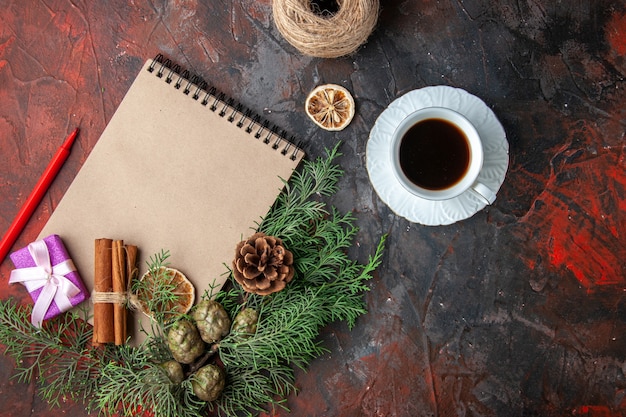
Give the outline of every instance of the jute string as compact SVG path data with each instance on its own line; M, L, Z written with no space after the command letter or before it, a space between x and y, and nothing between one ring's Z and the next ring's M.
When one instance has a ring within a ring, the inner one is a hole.
M129 297L129 293L113 292L103 292L93 291L91 296L93 304L116 304L123 305L128 301Z
M304 54L316 57L327 58L334 58L348 55L356 51L368 38L373 31L377 23L379 11L379 0L337 0L337 11L327 16L315 12L311 5L311 0L273 0L273 16L277 28L288 42Z
M94 304L102 303L103 304L108 304L127 305L132 310L139 310L141 306L138 296L131 291L131 286L129 285L126 292L104 292L93 290L91 294L92 302ZM130 273L129 283L136 279L139 272L136 267L128 266L132 269Z

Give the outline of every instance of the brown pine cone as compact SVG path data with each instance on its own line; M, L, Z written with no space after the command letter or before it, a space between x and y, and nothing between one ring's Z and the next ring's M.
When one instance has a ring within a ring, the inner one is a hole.
M235 280L242 286L245 291L262 295L267 295L282 290L294 277L293 254L284 247L281 239L258 232L246 240L240 242L236 248L235 258L233 262L233 272Z

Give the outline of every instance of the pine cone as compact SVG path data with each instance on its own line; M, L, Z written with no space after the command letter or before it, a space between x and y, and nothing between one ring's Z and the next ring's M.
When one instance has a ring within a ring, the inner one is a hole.
M252 308L245 308L237 314L233 322L233 333L241 333L249 335L255 334L257 329L258 321L258 312Z
M183 370L181 364L174 360L170 360L165 362L160 365L165 372L172 383L177 384L182 383L184 379L184 375Z
M235 280L242 286L245 291L262 295L267 295L282 290L294 277L293 254L284 247L281 239L258 232L246 240L242 241L237 245L235 257L233 264L233 272Z
M198 304L193 312L192 316L196 323L202 339L207 343L216 343L229 333L231 325L231 321L225 309L219 302L212 300L203 300Z
M168 333L167 338L167 343L174 359L178 362L184 364L190 364L200 356L204 351L205 345L201 338L197 327L189 320L183 319L173 324Z
M226 376L224 371L216 365L209 364L199 369L192 378L192 387L195 395L202 400L207 402L216 400L220 395L224 389Z

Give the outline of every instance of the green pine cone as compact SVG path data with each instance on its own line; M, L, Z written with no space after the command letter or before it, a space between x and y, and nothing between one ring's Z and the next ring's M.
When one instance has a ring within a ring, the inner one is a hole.
M177 362L185 364L190 364L204 352L205 346L194 323L188 320L182 319L173 324L168 333L167 339L167 343L173 357Z
M251 308L245 308L236 315L234 320L233 327L233 332L242 333L246 333L251 335L256 333L258 320L258 312Z
M199 369L192 377L192 387L195 395L200 399L208 402L216 400L220 395L224 389L226 377L225 372L220 367L210 364Z
M182 367L180 363L171 359L170 361L165 362L160 365L165 372L172 383L177 384L182 383L184 379L184 375Z
M202 300L196 307L193 312L192 316L200 333L202 339L209 344L218 342L229 333L231 325L231 321L225 309L219 302L212 300Z

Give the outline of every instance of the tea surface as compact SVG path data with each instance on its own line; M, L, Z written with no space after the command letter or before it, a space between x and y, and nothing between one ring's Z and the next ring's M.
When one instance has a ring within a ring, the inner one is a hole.
M467 139L463 132L456 126L442 119L427 119L417 123L408 130L402 138L399 150L400 164L402 170L409 180L420 187L431 190L442 190L452 187L462 179L469 167L470 151Z

